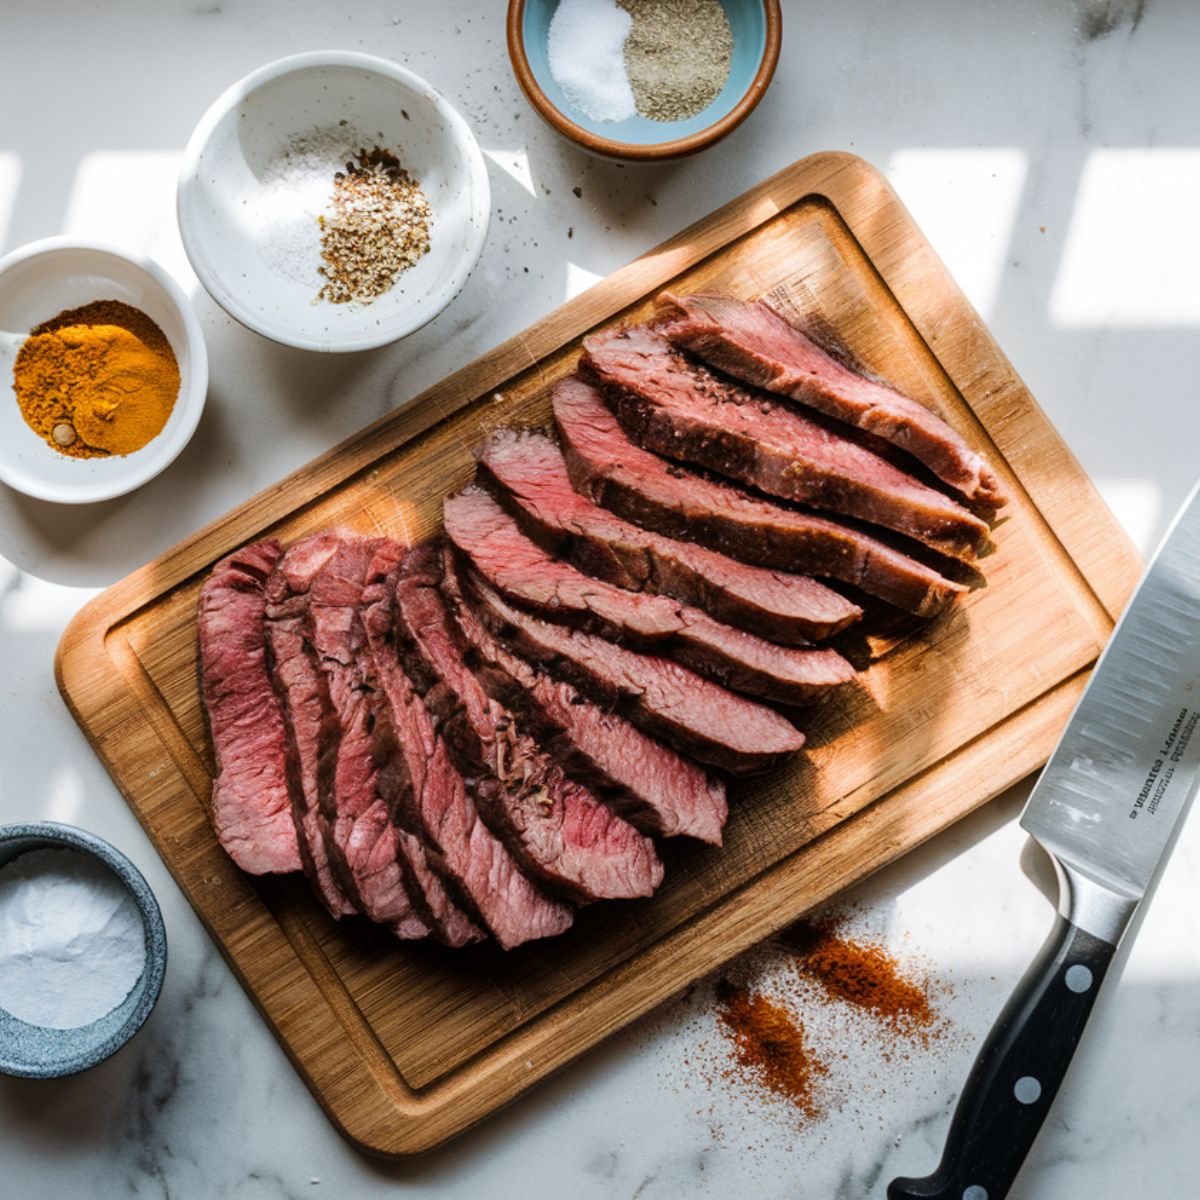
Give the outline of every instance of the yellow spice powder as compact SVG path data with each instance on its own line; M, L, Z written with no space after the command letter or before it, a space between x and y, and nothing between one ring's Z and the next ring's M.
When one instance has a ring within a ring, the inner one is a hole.
M116 300L104 300L62 313L33 329L19 350L14 369L14 388L24 419L37 434L58 452L77 458L120 456L139 450L161 432L172 411L179 392L180 373L174 353L162 330L142 311Z

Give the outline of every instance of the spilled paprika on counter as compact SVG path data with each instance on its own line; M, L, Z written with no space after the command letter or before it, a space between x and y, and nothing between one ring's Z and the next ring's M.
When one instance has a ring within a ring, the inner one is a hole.
M841 937L833 920L800 921L784 931L780 940L795 957L795 965L802 975L814 980L830 998L864 1010L890 1027L895 1034L916 1039L926 1045L937 1030L937 1016L926 988L906 977L897 960L880 945Z
M716 987L716 1016L725 1033L733 1041L735 1059L742 1071L767 1090L790 1101L807 1119L814 1120L822 1115L815 1088L817 1078L828 1073L828 1067L814 1055L807 1042L803 1024L782 1005L762 994L727 980L721 980Z

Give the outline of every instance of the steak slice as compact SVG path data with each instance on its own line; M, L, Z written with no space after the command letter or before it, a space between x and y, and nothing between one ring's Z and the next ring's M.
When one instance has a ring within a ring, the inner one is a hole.
M750 384L784 396L883 439L913 455L969 501L992 514L1006 503L999 481L981 454L971 449L949 425L922 404L885 385L872 381L842 365L762 300L750 302L708 294L679 298L667 292L662 298L666 321L661 330L673 344L695 353L712 366Z
M378 776L375 790L382 804L372 805L372 821L358 821L350 838L351 850L366 851L368 864L379 863L384 876L392 870L388 855L398 864L405 888L415 908L438 940L454 948L482 940L485 934L457 902L445 880L428 857L424 843L404 818L413 808L414 781L411 768L416 757L406 751L379 678L376 660L367 637L364 618L365 592L370 571L381 562L395 568L406 549L396 542L384 540L370 544L375 547L362 576L362 590L355 605L348 648L353 656L353 668L361 680L359 688L367 704L366 724ZM345 582L349 585L358 579L357 561ZM377 838L372 823L379 825Z
M915 615L929 618L968 589L866 534L833 521L755 497L731 485L707 479L635 446L593 386L574 376L560 382L553 391L554 414L572 484L581 492L628 520L676 538L689 538L740 559L788 571L804 571L847 583Z
M652 454L632 442L593 386L574 376L561 381L553 391L554 414L572 484L582 493L632 522L676 538L688 538L743 560L789 571L804 571L845 582L917 616L934 616L967 589L920 562L852 527L751 495L727 483L711 480Z
M527 871L557 890L584 901L651 895L661 880L663 868L650 841L573 779L519 729L511 712L489 697L467 665L457 631L440 590L441 558L439 546L430 542L411 551L401 565L396 582L396 633L402 661L437 722L456 763L472 782L478 810Z
M803 502L878 524L919 540L946 555L970 562L990 544L987 524L948 497L924 485L868 449L765 394L718 377L702 365L689 360L654 328L636 327L605 332L585 339L584 371L599 383L627 431L644 448L711 469L776 496Z
M712 683L670 659L641 654L581 631L546 621L506 603L473 568L461 574L469 598L490 630L517 653L544 666L550 673L571 683L600 706L612 708L651 733L664 738L701 761L742 775L768 768L804 745L804 736L778 712Z
M305 872L317 896L335 919L359 911L333 876L328 847L333 834L320 808L320 775L322 748L339 738L338 723L330 702L327 685L308 631L308 595L312 580L338 548L339 538L327 532L293 543L279 561L266 585L266 631L272 678L281 703L287 730L287 766L292 808Z
M281 708L269 677L264 633L265 583L283 552L278 541L266 540L244 547L218 562L201 588L198 608L201 690L210 728L216 765L210 815L220 843L238 866L252 874L285 873L300 869L301 859L288 784L286 759L287 735Z
M566 562L555 559L521 532L513 518L484 490L474 484L442 505L447 536L492 586L509 599L544 616L639 648L660 650L693 669L735 689L785 703L804 703L854 678L854 669L837 651L780 646L721 623L704 613L663 596L626 591L603 581L591 579Z
M518 714L569 771L602 790L613 806L644 832L668 837L684 835L719 846L727 811L724 785L719 779L645 733L618 714L590 703L569 683L555 679L507 649L490 632L465 597L453 553L447 547L443 559L443 592L451 601L456 620L471 650L469 662L488 694Z
M559 446L545 435L500 428L492 433L476 454L481 467L529 534L548 548L573 562L584 572L628 590L663 594L709 613L714 618L778 642L801 643L834 635L862 616L858 606L811 578L750 566L695 544L678 541L632 525L574 490Z
M447 945L460 945L479 938L480 932L452 899L441 880L427 862L422 844L393 820L403 791L412 784L385 703L374 685L373 663L359 612L368 569L377 553L390 545L382 539L346 538L312 581L308 600L313 643L326 678L331 704L337 716L341 735L323 750L333 761L325 777L332 787L322 796L322 807L332 825L331 861L342 885L352 892L366 915L381 923L400 926L403 937L414 916Z
M403 791L396 815L403 825L422 840L428 860L504 949L565 931L574 920L571 908L542 893L522 872L509 852L481 820L465 784L427 710L401 666L395 652L394 621L395 553L386 546L370 564L362 602L362 619L374 661L375 675L406 766L410 786Z

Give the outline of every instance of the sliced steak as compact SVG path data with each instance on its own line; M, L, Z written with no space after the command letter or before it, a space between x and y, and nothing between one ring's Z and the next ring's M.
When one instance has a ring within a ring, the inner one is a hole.
M935 413L906 395L854 372L836 360L762 300L750 302L708 294L679 298L667 292L663 297L665 322L661 329L671 342L698 355L711 365L750 384L787 397L890 442L914 456L970 502L993 514L1006 503L1000 483L986 461Z
M570 682L597 704L612 708L656 736L660 736L701 761L742 775L765 769L804 745L804 736L778 712L725 689L667 658L641 654L584 632L544 620L505 602L472 567L461 574L467 593L487 627L516 653L545 667L552 675Z
M511 712L487 695L465 661L463 644L440 590L441 558L439 547L431 542L408 553L396 580L396 634L403 664L422 694L460 768L470 776L479 813L506 842L523 867L550 886L583 901L651 895L663 876L653 844L579 783L573 780L519 728Z
M412 769L414 762L423 775L425 766L402 740L402 730L394 723L392 708L383 690L376 659L367 636L364 617L365 595L371 571L380 566L395 568L406 549L395 541L381 540L369 560L355 612L350 645L354 668L363 682L359 685L367 704L366 722L378 774L376 789L388 827L381 826L376 840L370 822L359 820L350 838L351 849L365 851L368 863L378 862L385 873L392 870L385 857L390 853L398 864L406 889L414 907L439 941L454 948L482 940L485 934L454 897L452 889L426 851L424 842L406 819L415 806L413 795L416 784ZM371 808L374 823L379 821L379 804ZM358 577L356 564L351 578Z
M990 544L987 524L945 495L926 486L856 442L763 393L721 378L702 365L688 359L654 328L640 327L615 330L586 338L582 369L600 385L626 430L644 448L699 465L785 499L801 501L893 529L946 554L970 562Z
M283 715L269 676L264 639L265 582L283 552L278 541L268 540L249 545L218 562L200 590L198 615L202 696L210 727L216 766L211 798L211 818L219 841L239 867L252 874L285 873L300 869L301 859L288 784L286 758L287 736Z
M631 592L586 576L570 564L555 558L523 534L514 519L484 489L472 484L460 494L446 500L443 507L446 535L492 586L509 599L544 616L638 648L658 650L736 690L785 703L804 703L855 678L852 666L836 651L781 646L718 622L707 614L659 595Z
M498 428L477 451L479 465L528 533L554 552L573 561L584 572L629 590L663 594L707 612L717 619L778 642L800 643L832 636L862 616L858 606L813 579L752 566L691 543L683 542L632 525L574 490L559 446L545 435Z
M308 631L308 594L313 579L339 547L339 538L333 533L322 533L290 545L266 583L266 630L272 677L286 721L288 778L292 806L305 872L319 899L335 918L359 911L334 876L328 851L333 832L320 807L322 749L339 738L337 719L330 702L327 684Z
M390 545L382 539L346 538L312 581L308 600L313 643L326 678L331 702L338 719L341 736L323 750L333 758L327 777L332 787L322 798L323 811L332 815L332 863L342 885L350 890L366 915L379 922L406 928L413 914L441 940L452 946L479 939L479 931L448 894L444 884L427 862L422 844L392 819L412 783L384 700L375 687L372 658L359 612L368 570L376 554Z
M593 386L573 376L560 382L552 393L555 419L573 485L597 503L638 524L676 538L688 538L745 561L788 571L803 571L847 583L917 616L932 617L966 589L925 565L863 533L833 521L755 497L731 485L712 481L635 446Z
M540 891L522 872L510 853L481 820L465 784L427 710L401 666L395 652L394 623L395 551L387 546L372 559L363 596L362 619L373 657L375 676L407 769L409 786L403 790L396 815L400 822L423 842L429 863L450 883L462 901L505 949L565 931L574 919L570 908Z
M469 661L486 692L515 712L572 774L603 790L605 797L640 830L665 837L688 836L719 846L727 811L724 785L719 779L634 726L619 714L591 703L569 683L554 678L504 647L485 625L465 597L453 553L447 547L443 560L443 592L450 600L458 624L470 648Z

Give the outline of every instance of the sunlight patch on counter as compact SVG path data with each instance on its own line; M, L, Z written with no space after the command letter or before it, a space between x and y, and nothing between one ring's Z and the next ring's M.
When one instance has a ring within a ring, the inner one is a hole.
M922 230L972 304L986 320L994 310L1029 165L1027 153L1019 148L972 148L902 149L893 154L887 176Z
M177 177L182 154L177 151L98 151L83 156L73 180L62 231L70 236L103 240L124 249L144 253L162 265L190 294L197 294L199 285L188 262L178 231L175 202Z
M1060 263L1048 306L1053 324L1063 328L1144 328L1200 325L1200 290L1195 279L1200 257L1200 148L1108 148L1091 151L1084 165Z
M537 192L533 182L527 152L521 148L512 150L506 149L483 149L483 154L502 171L522 187L530 196L536 196Z
M1103 499L1143 555L1149 555L1154 549L1163 532L1163 496L1160 486L1151 479L1114 479L1098 478L1094 482Z
M77 767L62 764L52 767L47 783L43 806L44 819L76 825L84 818L86 797L83 776Z
M4 251L9 226L14 208L22 176L22 163L18 154L11 152L0 152L0 252Z
M604 277L592 272L572 262L568 262L567 266L563 299L569 300L585 291Z
M0 633L36 633L57 632L63 629L81 607L102 589L77 587L53 583L23 572L7 560L0 556Z

